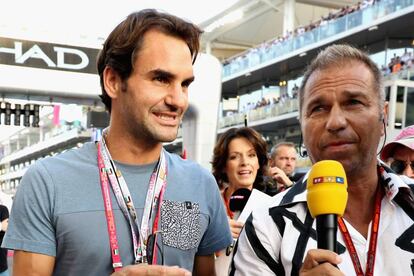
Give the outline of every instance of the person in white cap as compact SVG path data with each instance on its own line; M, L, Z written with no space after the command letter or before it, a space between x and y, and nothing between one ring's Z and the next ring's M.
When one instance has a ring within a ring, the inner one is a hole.
M414 124L403 129L398 135L395 140L387 144L384 148L381 153L381 158L383 161L388 163L392 170L393 170L398 174L404 175L414 180Z

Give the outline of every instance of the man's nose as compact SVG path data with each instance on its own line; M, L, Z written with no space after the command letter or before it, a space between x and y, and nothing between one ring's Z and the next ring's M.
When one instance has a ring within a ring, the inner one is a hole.
M188 104L188 96L186 91L184 90L187 88L182 87L181 83L179 83L172 85L169 89L168 94L164 102L168 105L175 107L175 108L186 109L186 108Z
M347 124L347 120L343 110L342 110L340 106L336 105L333 105L329 113L328 118L326 125L327 130L331 132L336 132L345 128Z

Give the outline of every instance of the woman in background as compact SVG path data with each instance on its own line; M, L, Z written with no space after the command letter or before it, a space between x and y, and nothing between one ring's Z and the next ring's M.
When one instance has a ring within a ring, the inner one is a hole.
M411 125L401 130L401 131L397 136L394 141L387 144L383 149L381 153L381 159L389 165L397 174L404 175L414 180L414 125Z
M231 128L220 136L218 141L215 146L212 164L213 173L222 192L223 201L225 205L233 238L237 240L243 224L235 221L233 212L229 209L229 200L231 195L237 190L241 188L264 190L263 181L263 176L267 168L267 146L266 142L257 131L248 127Z

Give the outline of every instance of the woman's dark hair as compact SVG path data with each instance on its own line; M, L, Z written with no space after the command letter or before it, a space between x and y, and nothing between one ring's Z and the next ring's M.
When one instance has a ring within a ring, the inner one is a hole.
M212 171L215 178L219 186L219 188L223 188L224 183L229 181L225 172L226 164L229 154L229 146L230 142L236 138L244 138L248 140L253 146L256 152L257 157L259 162L259 169L255 180L253 184L253 188L260 190L264 190L263 180L263 176L267 168L267 163L268 159L267 152L267 143L258 132L251 128L247 127L243 127L239 128L232 128L228 130L220 136L218 141L215 146L214 151L212 163Z
M194 63L200 47L199 37L202 32L197 26L191 23L170 14L160 12L154 9L146 9L131 14L112 31L106 40L98 56L97 67L100 78L100 82L102 91L101 98L108 111L111 112L111 99L105 90L103 80L103 72L107 66L111 67L120 77L122 81L126 81L130 76L134 68L134 63L143 43L145 33L154 29L168 35L182 39L188 45Z

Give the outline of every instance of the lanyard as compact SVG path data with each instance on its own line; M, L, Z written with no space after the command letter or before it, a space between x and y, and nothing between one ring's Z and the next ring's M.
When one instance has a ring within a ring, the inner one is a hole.
M226 193L228 188L225 188L222 194L223 199L225 204L226 210L226 214L227 212L228 218L229 216L231 220L232 218L233 220L234 214L230 209L229 204L229 200L226 196Z
M375 205L375 211L371 227L371 234L368 254L367 259L366 270L365 275L362 269L357 253L350 235L348 230L342 218L343 217L338 217L338 222L339 228L342 234L350 255L357 276L373 276L376 252L380 215L381 204L382 194L380 186L376 192Z
M141 224L140 228L138 219L131 195L124 179L121 173L116 167L106 146L105 140L103 138L98 143L98 163L107 224L110 243L113 268L116 271L123 267L119 253L119 247L116 233L116 229L111 200L109 184L110 184L117 200L119 206L129 223L132 237L135 261L137 263L147 263L147 241L150 233L155 234L158 229L158 224L163 196L166 188L167 164L164 151L161 151L160 159L150 178ZM151 263L156 264L156 247L154 243L154 254ZM154 222L150 230L150 221Z

